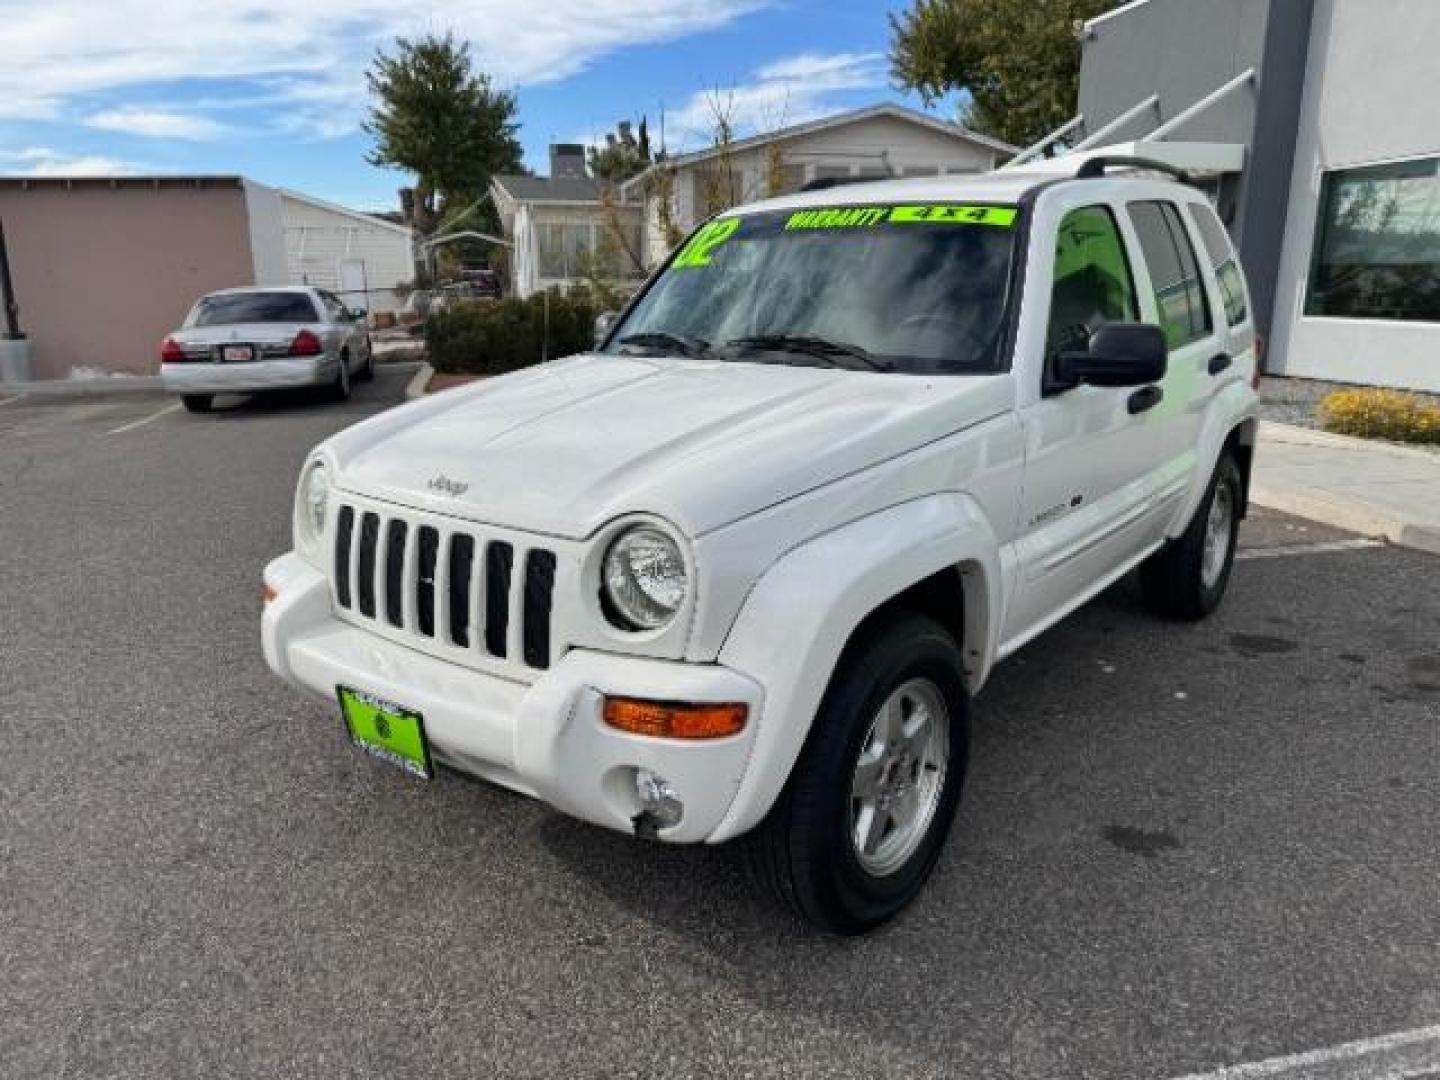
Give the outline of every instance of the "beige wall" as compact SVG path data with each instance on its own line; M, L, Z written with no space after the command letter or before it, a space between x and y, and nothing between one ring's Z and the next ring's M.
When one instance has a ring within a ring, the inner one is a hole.
M199 181L81 180L68 181L0 179L0 217L3 221L22 327L34 344L37 378L64 378L75 368L97 368L117 372L156 374L160 341L180 322L198 296L214 289L255 283L244 192L237 179Z

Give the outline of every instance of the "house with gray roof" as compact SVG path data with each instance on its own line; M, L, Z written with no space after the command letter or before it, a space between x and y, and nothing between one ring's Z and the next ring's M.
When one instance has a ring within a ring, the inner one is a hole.
M511 244L510 261L511 291L522 297L551 288L569 286L597 276L607 280L638 281L644 268L625 249L639 253L640 207L617 199L608 208L602 197L601 185L586 173L584 147L574 144L554 144L550 149L551 176L545 177L525 175L502 175L492 178L491 192L507 241Z

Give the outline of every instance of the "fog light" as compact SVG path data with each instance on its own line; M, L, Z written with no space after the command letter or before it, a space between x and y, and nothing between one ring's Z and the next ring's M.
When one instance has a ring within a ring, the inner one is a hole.
M683 816L683 804L676 790L668 780L650 770L642 768L637 770L635 777L636 792L643 814L654 828L667 828L678 824Z

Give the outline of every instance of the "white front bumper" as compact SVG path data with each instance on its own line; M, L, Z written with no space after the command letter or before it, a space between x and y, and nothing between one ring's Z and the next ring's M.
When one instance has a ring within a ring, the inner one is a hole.
M332 381L338 369L338 359L323 355L316 357L302 357L229 364L204 362L170 363L161 365L162 384L167 391L182 393L210 393L247 392L319 385Z
M685 804L681 823L660 832L661 839L692 843L709 839L730 809L746 769L763 702L762 687L744 675L717 665L647 659L572 649L532 684L513 682L437 659L341 621L333 614L326 577L297 555L287 554L266 567L265 582L278 596L266 606L262 620L262 642L267 663L280 676L334 704L336 687L342 684L421 712L433 753L443 763L536 797L577 818L629 832L640 806L633 792L634 769L647 767L670 781ZM601 721L602 698L606 693L667 701L747 703L750 719L744 731L730 738L694 742L638 737L610 728Z

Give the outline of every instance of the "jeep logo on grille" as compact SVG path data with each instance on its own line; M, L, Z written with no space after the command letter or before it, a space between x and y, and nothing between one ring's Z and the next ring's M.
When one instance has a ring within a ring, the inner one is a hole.
M428 483L428 488L436 493L458 498L466 492L470 484L450 479L442 474L431 479Z

